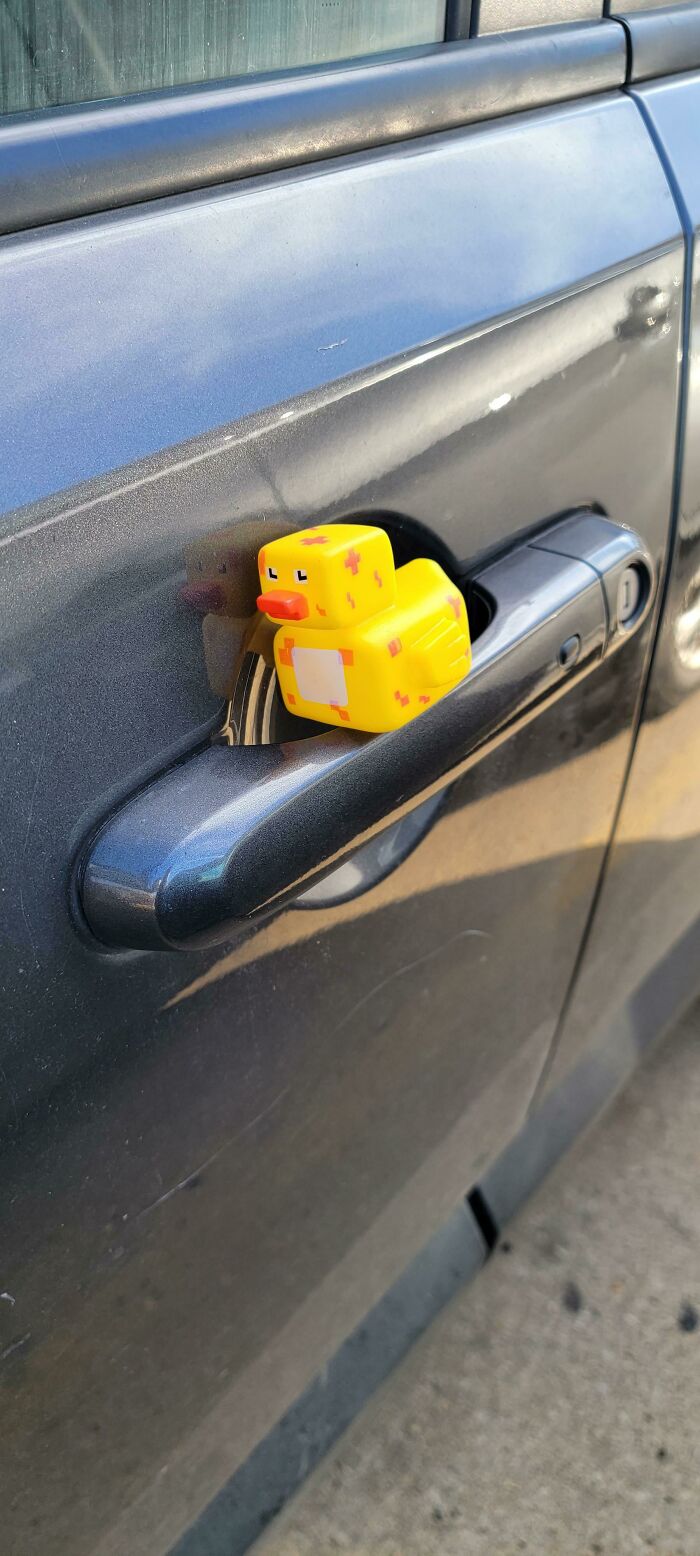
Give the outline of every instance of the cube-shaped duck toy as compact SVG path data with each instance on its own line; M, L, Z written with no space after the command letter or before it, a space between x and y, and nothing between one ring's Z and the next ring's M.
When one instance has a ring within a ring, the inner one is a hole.
M264 545L258 559L261 587L257 608L279 627L274 640L275 663L282 697L289 711L307 719L372 732L385 732L404 725L442 697L467 675L471 664L471 646L465 599L437 562L419 557L396 569L388 533L373 525L339 523L305 529Z

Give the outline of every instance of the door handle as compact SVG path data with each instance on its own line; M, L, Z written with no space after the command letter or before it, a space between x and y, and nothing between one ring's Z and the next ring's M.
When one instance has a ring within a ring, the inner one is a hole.
M78 896L88 929L104 946L161 949L191 949L228 939L236 925L286 903L369 838L454 781L493 744L590 671L642 624L650 608L655 586L654 562L635 533L587 511L568 517L483 569L472 582L491 605L490 623L475 643L470 676L418 717L392 733L370 736L339 730L276 745L233 747L216 744L200 749L129 799L87 843L78 867Z

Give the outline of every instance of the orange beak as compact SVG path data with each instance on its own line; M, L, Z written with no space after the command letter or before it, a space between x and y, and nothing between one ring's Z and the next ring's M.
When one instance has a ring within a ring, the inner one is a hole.
M306 596L298 592L283 590L274 590L260 595L257 599L257 606L260 611L277 620L301 621L309 615L309 605Z

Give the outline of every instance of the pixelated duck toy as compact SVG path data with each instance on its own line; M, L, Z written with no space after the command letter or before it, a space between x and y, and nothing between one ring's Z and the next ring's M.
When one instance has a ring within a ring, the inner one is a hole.
M467 675L471 664L470 634L464 598L436 561L422 558L396 568L389 536L380 527L351 523L308 528L266 544L257 558L262 589L257 606L278 628L274 641L275 663L282 697L289 711L304 718L370 732L388 732L408 722L446 694Z

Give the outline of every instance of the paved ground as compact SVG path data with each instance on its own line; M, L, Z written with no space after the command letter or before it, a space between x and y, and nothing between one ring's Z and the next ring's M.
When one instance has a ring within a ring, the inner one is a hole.
M475 1282L458 1296L400 1367L257 1548L267 1556L328 1556L337 1550L359 1556L631 1556L637 1551L664 1556L700 1555L700 1007L642 1069L617 1104L580 1144L506 1233L507 1239Z

